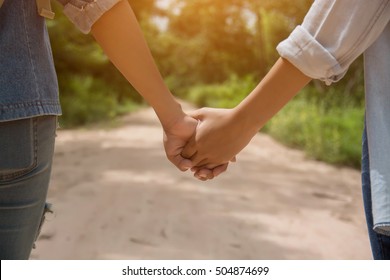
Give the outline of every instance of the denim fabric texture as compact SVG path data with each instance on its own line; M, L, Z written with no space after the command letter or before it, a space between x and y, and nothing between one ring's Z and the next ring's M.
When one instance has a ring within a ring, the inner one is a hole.
M37 10L36 1L30 0L12 0L10 1L5 1L0 10L0 105L0 122L5 121L26 118L43 115L60 115L61 111L60 107L57 81L48 34L46 28L44 18L38 15Z
M0 225L0 259L28 259L35 241L44 210L50 177L57 123L57 116L42 116L33 118L4 122L0 122Z
M48 35L45 24L44 18L38 15L36 1L30 0L6 0L0 10L0 181L0 259L28 259L36 237L46 203L46 198L54 149L54 142L57 123L57 115L61 114L58 91L58 85Z
M46 198L50 177L57 122L57 115L61 115L57 79L48 35L44 18L38 15L36 1L32 0L6 0L0 10L0 187L0 259L28 259L35 242L47 208ZM65 6L73 11L73 15L88 23L89 28L105 11L120 0L100 0L97 5L94 0L79 1L73 0ZM87 5L82 9L72 4Z
M376 260L390 260L390 237L381 234L374 231L374 224L372 210L372 194L371 189L370 170L369 151L366 127L363 132L362 143L362 187L364 206L367 224L370 241L373 257Z

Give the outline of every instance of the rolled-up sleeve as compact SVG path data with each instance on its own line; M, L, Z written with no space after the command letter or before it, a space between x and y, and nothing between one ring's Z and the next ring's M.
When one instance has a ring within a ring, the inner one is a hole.
M318 79L324 81L328 84L339 81L346 73L351 63L371 45L379 36L383 31L390 19L390 0L316 0L308 12L302 24L296 27L287 39L283 41L277 46L277 50L281 56L289 61L306 75L314 79Z
M107 11L113 7L116 4L123 0L58 0L64 7L63 11L66 16L70 19L81 32L85 33L89 33L93 24Z

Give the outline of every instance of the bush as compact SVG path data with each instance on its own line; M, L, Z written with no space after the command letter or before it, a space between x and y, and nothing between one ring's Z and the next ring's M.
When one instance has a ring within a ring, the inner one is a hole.
M303 149L312 158L335 164L345 165L357 168L360 168L361 150L361 136L364 118L364 108L350 105L329 107L327 101L317 103L309 101L304 98L297 98L292 101L280 112L270 120L265 129L265 131L279 141L292 147Z
M253 76L248 76L240 80L237 76L231 76L229 80L221 84L200 85L192 87L188 92L187 99L195 104L200 107L218 107L231 108L235 106L251 92L257 84Z
M130 99L123 104L119 104L118 100L113 88L109 87L105 82L98 79L95 79L90 76L68 76L60 78L60 83L66 83L67 87L61 87L63 90L60 95L61 102L63 111L63 115L60 119L61 125L65 127L84 125L90 123L105 120L110 120L120 114L125 112L129 107L133 107L129 105ZM136 107L136 103L132 103Z

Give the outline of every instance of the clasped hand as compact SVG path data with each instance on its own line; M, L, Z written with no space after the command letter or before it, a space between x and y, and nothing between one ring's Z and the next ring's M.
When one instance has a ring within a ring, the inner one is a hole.
M226 171L230 162L235 162L236 156L249 142L254 135L253 131L246 129L245 125L241 122L238 114L235 109L221 109L203 108L185 116L182 121L177 122L170 128L164 130L164 145L168 159L177 167L182 171L191 170L196 178L203 181L211 179Z

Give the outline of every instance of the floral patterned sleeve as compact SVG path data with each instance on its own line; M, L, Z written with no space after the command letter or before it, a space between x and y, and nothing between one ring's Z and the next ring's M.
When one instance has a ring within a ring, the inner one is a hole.
M75 25L81 32L85 33L89 33L93 24L107 11L110 9L121 0L56 0L64 6L63 12Z

